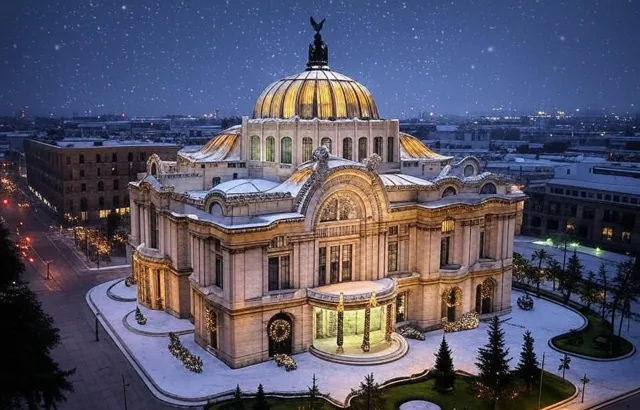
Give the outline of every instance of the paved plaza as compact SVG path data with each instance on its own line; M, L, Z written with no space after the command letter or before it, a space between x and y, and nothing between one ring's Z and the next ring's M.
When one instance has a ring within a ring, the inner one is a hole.
M159 335L143 335L127 328L123 319L135 309L136 303L117 301L107 295L107 289L118 281L111 281L93 288L87 295L87 302L100 315L111 335L132 364L158 397L175 404L202 404L208 399L229 392L238 384L245 391L254 392L260 382L268 392L305 392L314 373L321 391L344 403L352 387L356 387L366 374L373 372L378 382L418 373L434 365L434 354L442 337L442 331L427 332L425 341L409 340L410 349L405 357L392 363L374 366L347 366L323 361L308 353L294 355L299 370L286 372L271 361L235 370L228 367L194 342L192 333L181 335L181 342L193 353L201 357L204 363L203 372L199 374L190 372L168 352L168 337ZM526 312L515 307L519 292L514 292L512 299L514 311L503 318L507 343L511 350L511 367L516 365L521 347L523 331L530 329L536 341L536 351L540 359L545 351L546 369L558 374L556 370L562 355L549 347L547 342L552 337L585 324L582 316L554 303L536 299L534 310ZM584 405L575 400L568 408L583 408L638 387L640 380L633 375L640 364L639 356L635 355L625 360L612 362L599 362L573 358L566 377L575 384L580 385L579 380L586 372L590 379ZM475 360L478 347L486 343L487 323L482 323L478 329L448 334L447 339L453 353L455 367L460 370L476 373ZM156 334L184 328L189 321L173 319L154 326L154 312L141 308L148 318L148 325ZM632 323L628 336L635 344L640 341L639 328Z

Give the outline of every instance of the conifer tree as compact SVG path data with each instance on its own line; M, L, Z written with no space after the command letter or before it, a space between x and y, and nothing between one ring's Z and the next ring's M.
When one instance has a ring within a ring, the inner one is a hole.
M577 251L574 250L573 255L569 258L566 270L562 272L559 281L559 289L563 294L563 301L566 305L570 299L572 294L577 288L582 279L582 273L583 267L577 255Z
M3 336L3 349L2 370L0 374L0 408L23 408L36 409L41 408L50 409L55 408L57 404L66 400L65 394L74 390L69 378L76 370L62 370L57 362L52 359L51 352L60 342L59 329L54 327L52 317L44 312L36 295L22 278L24 266L14 243L10 238L8 230L0 222L0 261L2 261L2 272L0 276L0 320Z
M453 362L448 344L444 334L438 351L435 355L436 357L434 373L435 383L434 388L441 391L448 391L453 389L455 381L455 375Z
M520 360L516 369L519 376L525 383L527 391L530 391L532 386L534 385L540 371L537 358L534 349L534 339L531 335L530 331L527 330L523 335L523 341L522 350L520 354Z
M233 399L232 408L234 410L244 410L244 404L242 400L242 392L239 386L239 384L237 384L237 386L235 390L234 391L234 395Z
M488 331L489 341L484 347L479 348L476 365L479 370L478 379L481 389L481 394L490 400L497 410L499 403L511 388L512 380L512 375L509 369L509 349L505 347L504 332L501 327L498 317L494 316L490 323Z
M271 408L270 407L265 396L264 390L262 384L259 384L257 393L255 399L253 410L268 410Z
M350 403L350 410L382 410L386 408L386 401L378 383L375 382L373 373L365 376L365 381L360 383L360 388L357 390L352 389L352 395L354 395Z
M312 385L308 387L309 394L307 410L317 410L321 407L318 404L318 396L321 394L317 385L317 380L314 372L312 379Z

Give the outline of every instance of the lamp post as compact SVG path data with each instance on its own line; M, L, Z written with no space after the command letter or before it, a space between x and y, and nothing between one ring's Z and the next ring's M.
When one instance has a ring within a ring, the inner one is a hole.
M49 280L50 278L50 265L53 261L54 260L49 260L44 262L46 265L47 270L46 271L46 280Z
M540 385L539 394L538 409L542 408L541 407L542 388L543 382L544 369L545 359L545 352L543 352L542 362L541 364L541 368Z
M584 403L584 399L586 384L590 382L590 380L585 373L583 377L580 380L583 384L582 392L581 403Z

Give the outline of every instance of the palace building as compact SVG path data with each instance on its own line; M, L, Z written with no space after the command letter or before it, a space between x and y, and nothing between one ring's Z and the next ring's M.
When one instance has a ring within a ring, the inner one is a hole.
M196 342L233 368L265 361L275 354L308 352L330 361L354 364L385 363L404 356L409 345L395 330L405 324L430 330L460 318L464 313L501 314L511 310L511 267L514 233L520 229L525 195L503 177L482 171L478 159L469 156L459 161L433 152L413 136L399 132L399 121L380 118L375 100L365 86L328 68L328 49L319 32L322 26L314 23L315 37L310 47L306 70L268 85L257 99L252 118L244 117L241 124L221 132L200 149L182 149L173 162L150 156L145 178L129 184L132 222L130 240L139 304L194 322Z

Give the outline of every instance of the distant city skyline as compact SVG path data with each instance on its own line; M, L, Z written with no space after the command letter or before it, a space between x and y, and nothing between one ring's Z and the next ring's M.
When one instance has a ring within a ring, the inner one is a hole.
M29 116L124 113L129 116L200 115L219 109L219 116L252 115L254 101L270 82L303 70L312 33L308 17L327 18L322 34L329 47L329 66L367 86L376 99L381 116L388 118L411 118L423 112L451 115L467 115L501 108L521 114L540 110L573 113L590 109L599 113L633 114L640 111L640 54L636 52L640 29L637 24L640 8L636 0L618 1L613 5L592 0L492 1L490 7L475 1L450 2L337 0L298 2L290 0L261 2L242 0L211 2L197 0L164 6L154 0L93 2L74 0L51 2L40 0L31 3L9 2L0 18L0 48L4 57L0 69L0 115L13 115L23 107Z

